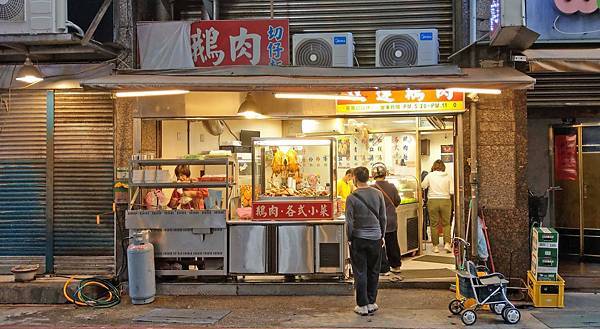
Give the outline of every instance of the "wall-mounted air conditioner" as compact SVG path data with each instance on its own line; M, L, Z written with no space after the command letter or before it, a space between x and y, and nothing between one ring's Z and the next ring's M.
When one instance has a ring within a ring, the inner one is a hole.
M428 65L434 65L438 64L439 58L439 46L438 33L437 29L399 29L395 30L376 30L376 67L404 67Z
M352 67L354 56L354 45L352 33L312 33L308 34L293 34L293 65L298 66L337 67Z
M65 25L67 18L67 0L0 0L0 34L31 34L54 33L63 33L68 32Z

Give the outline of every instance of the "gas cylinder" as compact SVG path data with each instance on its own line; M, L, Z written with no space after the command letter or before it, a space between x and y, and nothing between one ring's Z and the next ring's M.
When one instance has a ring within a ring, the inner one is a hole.
M145 230L134 233L132 242L127 249L128 276L129 278L129 293L132 304L147 304L154 301L156 292L154 253L154 247L149 241L149 230Z

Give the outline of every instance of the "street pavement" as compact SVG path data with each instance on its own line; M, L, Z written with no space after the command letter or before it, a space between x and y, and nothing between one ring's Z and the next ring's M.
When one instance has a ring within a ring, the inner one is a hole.
M161 296L154 303L147 305L131 305L126 296L121 304L109 309L95 309L87 307L76 307L72 305L0 305L0 328L191 328L195 326L185 325L133 322L134 318L141 316L156 308L212 310L225 310L232 311L226 317L209 328L399 328L445 328L464 327L459 318L451 315L446 307L453 296L451 291L437 290L397 289L385 289L380 291L378 303L381 309L373 316L362 317L353 313L354 298L349 296L296 296L187 296L183 297ZM600 307L600 295L591 294L569 293L567 297L567 307L563 309L539 309L527 308L521 309L522 319L518 325L513 326L504 324L501 318L488 311L478 311L478 322L472 327L483 328L553 328L600 327L600 319L582 319L580 314L591 314L593 317ZM562 319L560 326L549 327L534 317L535 314L565 315ZM568 322L572 318L579 321Z

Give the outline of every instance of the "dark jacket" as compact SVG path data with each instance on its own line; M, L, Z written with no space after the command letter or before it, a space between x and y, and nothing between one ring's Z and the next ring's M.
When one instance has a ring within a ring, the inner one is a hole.
M384 198L386 209L387 224L386 225L386 232L396 232L398 227L397 220L396 208L400 205L401 201L397 188L392 184L386 181L376 181L375 183L377 188L384 192Z

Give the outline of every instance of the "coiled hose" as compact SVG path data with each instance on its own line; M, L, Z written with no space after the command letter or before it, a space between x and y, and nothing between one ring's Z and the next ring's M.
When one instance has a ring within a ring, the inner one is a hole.
M119 304L121 300L119 289L108 280L96 277L79 279L75 277L70 277L65 283L63 287L63 293L66 299L70 302L80 306L88 306L96 308L109 308ZM84 291L86 287L90 287L93 286L99 287L105 292L95 297L88 296ZM79 280L79 283L72 295L68 293L68 285L74 280Z

